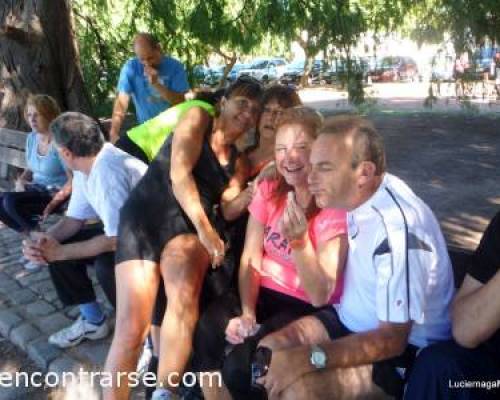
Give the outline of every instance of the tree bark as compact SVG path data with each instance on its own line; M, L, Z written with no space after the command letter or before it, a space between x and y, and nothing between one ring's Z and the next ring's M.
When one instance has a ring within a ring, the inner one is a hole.
M0 127L7 127L13 129L26 129L23 112L26 99L29 94L49 94L56 99L63 110L76 110L90 114L91 105L85 88L72 26L70 0L0 0Z

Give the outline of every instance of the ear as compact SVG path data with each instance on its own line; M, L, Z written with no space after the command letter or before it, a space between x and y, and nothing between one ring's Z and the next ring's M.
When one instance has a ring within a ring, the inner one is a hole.
M372 181L376 173L376 167L374 163L370 161L363 161L358 165L357 169L358 175L358 185L359 187L363 187L368 183Z
M226 97L225 96L222 96L221 100L220 98L220 111L223 112L227 102L228 101Z
M63 146L60 146L59 149L60 155L65 159L70 160L73 158L73 154L70 150Z

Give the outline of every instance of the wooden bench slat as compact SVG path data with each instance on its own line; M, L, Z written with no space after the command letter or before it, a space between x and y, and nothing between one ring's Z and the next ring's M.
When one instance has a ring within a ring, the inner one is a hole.
M24 151L16 149L4 147L0 147L0 161L20 168L26 168L25 155Z
M26 137L28 133L26 132L18 131L5 128L0 128L0 146L13 147L21 150L25 150Z

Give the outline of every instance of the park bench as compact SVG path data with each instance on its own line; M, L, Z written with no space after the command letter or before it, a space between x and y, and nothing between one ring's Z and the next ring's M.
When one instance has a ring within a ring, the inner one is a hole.
M12 166L23 169L26 168L25 153L25 146L27 133L20 131L4 128L0 128L0 179L4 179L8 178L8 167Z

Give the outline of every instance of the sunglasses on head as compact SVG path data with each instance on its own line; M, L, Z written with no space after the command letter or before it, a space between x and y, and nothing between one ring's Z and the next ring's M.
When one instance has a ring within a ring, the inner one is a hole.
M235 82L235 84L240 83L250 84L254 84L260 87L262 87L262 83L260 81L253 77L249 75L240 75Z

